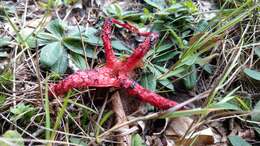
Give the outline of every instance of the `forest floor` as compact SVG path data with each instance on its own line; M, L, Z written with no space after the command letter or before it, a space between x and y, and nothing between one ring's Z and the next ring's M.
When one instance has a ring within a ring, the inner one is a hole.
M260 145L260 15L260 2L256 0L220 0L216 1L196 0L181 1L177 0L76 0L0 0L0 146L66 145L71 146L103 145L136 146L201 146L205 145L220 146L228 145L241 146ZM124 63L128 61L138 44L145 44L143 48L150 49L140 57L138 63L132 65L135 70L126 69L123 74L130 78L131 84L124 80L119 78L123 64L119 63L112 71L106 68L109 63L107 44L102 27L107 18L113 18L124 25L112 25L111 33L104 32L111 41L111 45L118 60ZM159 38L155 40L156 35L147 35L141 36L139 32L151 32L159 34ZM170 99L153 102L155 97ZM114 79L120 81L120 85L115 83L108 84ZM79 71L83 71L87 78L81 77ZM107 69L112 73L113 77L106 75ZM172 101L177 101L177 105L172 107ZM171 105L162 109L160 105ZM129 31L124 27L131 26ZM70 75L69 79L61 81ZM95 71L94 75L88 72Z

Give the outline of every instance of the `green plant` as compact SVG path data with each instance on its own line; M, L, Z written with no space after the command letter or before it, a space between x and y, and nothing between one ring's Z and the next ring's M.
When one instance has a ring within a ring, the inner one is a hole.
M41 32L37 34L37 37L39 45L43 45L40 55L40 62L44 65L48 67L53 71L61 74L65 72L68 66L68 60L70 59L81 69L85 69L87 66L87 62L86 57L94 59L97 57L97 53L96 46L102 46L103 44L101 39L97 36L98 30L92 27L85 28L80 26L76 27L69 26L57 19L50 22L47 27L47 32ZM124 50L130 50L122 44L120 40L112 40L112 46L117 49Z
M13 145L24 146L24 139L23 139L21 134L18 132L14 130L9 130L7 131L1 136L0 143L1 146L8 146Z
M82 49L84 48L84 44L82 43L79 31L80 30L75 27L70 29L69 30L65 23L61 22L61 21L57 19L52 21L51 21L47 27L47 32L42 32L37 35L38 40L40 45L42 44L45 46L41 49L40 58L40 62L44 65L50 67L52 71L59 73L63 73L66 71L68 64L68 51L70 56L70 57L76 64L76 65L82 69L86 68L86 63L84 62L85 60L83 56L84 55L84 51L86 51L86 55L89 57L95 58L95 55L92 49Z
M192 1L178 2L172 1L168 3L167 2L163 0L155 1L145 0L146 4L147 2L148 7L143 9L143 12L128 11L124 11L117 3L110 5L104 9L104 11L108 16L117 18L123 20L133 21L139 23L140 27L147 23L152 23L154 27L157 31L167 32L167 30L171 30L171 35L172 42L178 46L178 47L183 48L185 47L185 43L186 43L187 46L187 40L185 41L187 38L187 35L189 35L194 27L193 23L195 19L191 14L197 11L197 9L195 5Z
M7 97L4 95L0 94L0 107L3 105L6 100Z
M2 74L1 72L0 79L0 84L4 85L8 85L11 84L12 78L13 80L13 75L11 71L9 70L5 70L5 72L4 70Z
M142 138L139 134L134 134L131 141L131 146L145 146L144 142Z
M22 118L26 119L26 117L31 117L33 113L31 112L35 111L35 108L30 105L26 105L23 103L21 103L15 106L10 108L10 112L14 115L12 115L12 120L17 121L18 119L22 119Z
M53 9L59 7L63 5L71 5L76 3L80 0L49 0L46 2L39 1L40 6L44 8L51 9L49 8Z
M1 0L0 3L0 21L5 21L6 19L5 20L5 15L9 15L7 16L11 15L10 16L14 14L15 12L16 11L14 6L10 5L7 6L9 7L5 7L3 3L2 2Z
M188 46L189 37L186 37L192 33L194 27L192 21L195 19L190 15L197 10L196 6L190 1L182 2L178 2L172 1L168 3L164 1L154 1L146 0L148 7L144 8L143 12L124 11L120 6L120 5L116 3L107 7L104 11L107 15L118 18L123 20L127 20L137 22L141 26L147 23L153 23L153 28L161 34L162 38L159 44L146 55L145 63L145 73L141 76L140 81L143 86L152 90L156 90L157 83L159 83L171 91L174 90L173 84L172 84L170 79L159 77L168 72L167 67L173 62L169 60L175 60ZM176 74L176 76L181 77L182 75ZM188 67L183 70L190 70ZM193 83L197 81L192 81Z

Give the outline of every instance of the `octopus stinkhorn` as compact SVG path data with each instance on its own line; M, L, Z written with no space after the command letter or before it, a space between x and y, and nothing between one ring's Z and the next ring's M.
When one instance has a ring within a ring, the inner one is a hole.
M128 23L123 23L115 19L111 18L106 18L103 27L101 35L103 42L105 53L106 64L102 67L89 70L78 71L70 75L66 78L56 84L52 84L50 87L50 95L62 95L74 88L95 87L106 87L125 88L132 95L139 97L139 99L143 101L161 109L167 109L176 105L177 102L167 99L143 87L131 78L131 74L138 64L138 63L144 56L152 46L157 40L159 36L156 32L140 32L137 28L132 25ZM138 35L146 37L144 41L137 46L134 50L133 54L129 56L126 60L122 61L117 60L111 45L111 31L113 23L121 26L127 29L132 32L137 33Z

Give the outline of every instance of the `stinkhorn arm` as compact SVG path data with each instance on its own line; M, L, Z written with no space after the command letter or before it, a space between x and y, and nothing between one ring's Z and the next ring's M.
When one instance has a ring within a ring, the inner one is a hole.
M153 34L151 33L153 32L140 32L138 28L133 25L132 25L129 23L123 23L113 18L109 18L113 23L121 26L126 29L127 29L132 32L135 33L139 34L138 35L147 37Z
M112 67L117 60L117 59L112 48L111 41L110 43L111 35L112 23L111 19L105 19L105 22L104 22L101 36L103 41L104 51L105 49L106 64L108 67Z
M139 97L139 99L143 101L144 102L148 103L160 109L168 109L172 107L177 105L178 103L169 99L163 97L141 86L141 85L130 79L126 79L124 84L124 88L126 88L129 94L132 95Z
M120 83L118 79L116 78L111 77L111 69L106 67L101 67L103 68L99 68L91 70L79 71L71 75L70 75L63 80L56 84L51 85L50 88L49 95L51 96L54 94L58 96L59 95L63 95L69 91L70 90L76 88L95 87L120 87Z
M136 67L139 62L145 55L149 50L151 46L151 37L147 37L143 43L139 44L140 45L136 48L134 50L133 54L127 58L127 60L122 64L124 64L122 68L122 70L127 71L132 71L135 67L136 69Z

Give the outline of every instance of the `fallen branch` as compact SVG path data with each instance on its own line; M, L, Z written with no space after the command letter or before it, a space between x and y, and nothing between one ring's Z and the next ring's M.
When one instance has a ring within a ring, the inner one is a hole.
M117 124L121 124L122 123L127 122L127 117L123 108L123 106L120 96L120 95L118 91L116 92L112 95L112 107L116 117L116 120ZM117 138L119 143L118 146L127 146L131 145L131 136L129 135L120 135L121 134L127 129L129 129L129 127L130 126L127 125L123 126L118 129L119 135L118 137Z

